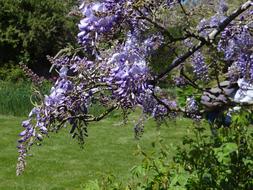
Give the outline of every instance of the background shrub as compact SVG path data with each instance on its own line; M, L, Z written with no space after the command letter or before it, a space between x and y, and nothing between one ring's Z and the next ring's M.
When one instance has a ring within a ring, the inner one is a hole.
M46 55L54 55L68 43L75 44L76 42L77 27L73 17L67 16L71 9L77 2L76 0L45 0L41 1L33 0L0 0L0 67L8 63L9 64L15 65L22 61L27 64L37 73L44 75L46 75L50 66L46 58Z

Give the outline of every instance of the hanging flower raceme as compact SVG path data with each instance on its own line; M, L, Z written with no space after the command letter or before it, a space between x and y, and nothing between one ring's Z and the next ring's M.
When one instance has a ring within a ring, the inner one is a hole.
M186 101L185 111L188 116L194 119L199 120L201 118L199 114L199 107L198 103L195 98L196 97L190 96L192 97L188 97Z
M192 61L193 71L195 75L196 79L201 79L199 80L207 81L209 80L208 71L208 67L205 62L204 59L204 58L201 52L199 51L198 51L192 56L191 63Z
M101 68L99 72L95 72L98 66L92 62L84 58L75 57L71 59L60 57L61 58L50 61L54 61L56 67L59 68L59 77L55 84L51 89L49 95L46 95L42 103L34 108L29 115L29 119L23 122L22 125L25 129L20 135L21 137L18 142L19 156L17 167L17 175L20 175L24 169L25 165L25 158L27 154L27 151L32 144L37 141L42 139L49 131L57 131L64 124L68 122L72 127L71 133L74 133L77 126L77 121L72 117L76 115L83 115L84 119L88 111L88 107L90 104L92 95L99 90L96 85L103 80L103 73ZM70 72L73 76L68 76Z
M78 35L79 42L87 49L85 50L90 50L92 54L96 54L96 48L98 43L108 37L112 38L113 34L117 35L120 33L124 33L125 28L130 29L134 34L140 33L149 28L149 24L142 19L139 18L144 15L148 15L148 9L141 6L137 8L135 4L137 2L134 0L106 0L99 2L95 2L88 4L81 4L80 9L84 18L80 22L79 27L80 31Z
M24 171L26 164L25 158L26 158L29 147L32 146L35 141L41 141L43 137L42 138L43 133L44 135L48 133L48 131L46 127L46 124L45 119L41 118L41 110L38 108L33 108L29 115L29 119L22 122L22 127L25 129L19 134L20 138L18 141L18 146L17 146L19 154L18 159L16 174L19 175Z
M113 85L117 88L114 88L112 93L117 100L122 103L122 107L126 107L127 108L132 107L138 103L137 98L143 93L145 93L148 88L149 84L147 83L151 78L145 57L145 50L133 35L129 33L128 38L124 46L117 52L112 55L107 64L112 68L110 74L109 78L107 80L108 85Z
M173 118L176 114L176 112L175 112L178 108L177 103L174 101L164 98L160 99L160 102L158 102L156 98L151 94L147 93L148 94L143 95L139 100L141 106L144 114L151 115L154 119L159 120L167 116L173 116Z
M86 4L83 3L80 7L80 9L84 17L80 22L79 27L80 31L78 35L79 42L84 45L84 47L93 49L97 42L109 34L115 33L115 26L119 26L127 20L130 16L129 7L132 3L131 1L121 0L103 0L105 1Z
M222 32L222 36L218 46L218 50L224 53L226 62L227 61L232 62L232 64L229 68L229 70L228 74L230 77L232 81L236 81L240 78L244 78L246 80L253 81L253 36L250 30L253 29L246 25L239 27L231 25Z
M64 65L60 70L60 76L56 83L52 88L49 95L45 97L44 102L33 109L29 115L29 119L23 122L22 125L25 129L24 131L20 133L21 138L18 142L19 156L17 167L17 175L20 175L24 169L25 165L25 157L29 148L34 142L38 140L42 140L42 136L47 134L49 129L49 125L55 120L55 118L59 116L60 109L61 105L65 107L68 102L68 97L66 94L70 92L73 88L72 84L67 78L67 69Z

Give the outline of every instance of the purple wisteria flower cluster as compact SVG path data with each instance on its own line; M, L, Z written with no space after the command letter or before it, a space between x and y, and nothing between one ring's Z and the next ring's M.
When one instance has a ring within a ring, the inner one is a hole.
M217 6L216 14L212 16L213 17L207 19L205 18L202 19L199 24L197 28L200 35L204 37L207 37L213 29L217 28L219 25L221 23L227 18L226 13L228 10L228 6L225 0L220 0Z
M195 75L196 79L202 80L204 81L208 81L209 79L208 71L208 67L204 60L204 58L201 52L198 51L192 56L192 60L191 60L193 68L193 71Z
M101 36L101 34L105 34L113 31L111 31L115 25L122 21L123 17L122 9L121 8L123 2L124 4L124 1L110 1L108 0L108 1L93 3L87 5L83 3L80 7L84 17L80 22L78 26L80 30L80 32L78 35L79 40L83 45L87 47L90 46L95 46L96 41L98 41Z
M150 69L148 68L148 64L146 60L146 56L152 51L154 51L153 46L154 41L158 41L160 39L159 36L152 36L143 42L138 40L137 36L129 32L125 43L117 52L112 55L106 64L112 69L106 81L109 85L113 84L116 88L112 92L113 95L122 106L126 108L130 108L142 102L140 99L141 95L148 93L153 89L152 85L147 82L153 79L150 73ZM162 41L156 42L157 47L162 44Z
M139 107L142 111L140 118L134 129L137 135L143 132L143 123L147 117L151 117L158 121L181 114L190 117L198 116L201 105L197 102L197 98L191 96L187 100L185 109L179 106L181 102L177 102L178 98L169 93L165 93L161 88L174 88L176 83L170 80L182 70L189 72L183 75L177 83L184 83L184 86L190 85L194 90L203 92L205 88L197 85L208 85L209 74L216 71L208 66L206 56L201 50L204 46L211 47L210 42L215 44L216 40L208 41L211 32L222 33L218 46L218 50L224 53L226 62L231 62L231 66L237 70L240 78L253 79L252 50L253 44L251 24L242 25L243 19L240 23L232 22L237 17L233 14L229 16L221 16L227 9L223 8L219 15L203 21L199 24L197 29L198 35L193 35L189 32L184 33L192 28L180 20L176 26L170 26L158 16L156 11L168 14L164 17L169 17L171 2L186 13L187 4L185 0L180 4L175 1L160 0L156 2L146 0L142 1L128 0L102 0L98 2L84 3L79 7L83 17L78 26L80 30L78 37L81 48L71 56L67 54L59 54L50 60L54 68L59 75L49 94L39 103L35 107L31 112L28 119L22 123L24 131L20 133L21 137L18 142L19 155L17 167L17 176L22 173L26 165L25 158L29 149L36 141L40 141L51 132L55 132L66 126L70 126L70 132L82 145L87 134L87 127L90 122L99 121L116 109L122 109L124 113ZM163 61L166 65L162 71L156 71L153 64L159 64L151 58L158 55L163 48L163 54L168 55ZM92 105L101 105L101 113L97 114L91 112ZM239 15L248 9L252 4L246 4L236 11ZM185 50L182 45L187 38L193 43ZM187 59L191 60L194 73L190 73L193 69L188 69ZM164 47L169 46L168 50ZM176 88L173 93L177 92Z
M83 3L80 7L80 9L84 17L80 22L78 26L80 30L78 34L78 38L80 43L91 53L96 55L98 53L96 49L100 41L104 40L109 37L111 40L116 35L126 28L130 30L133 33L137 33L142 31L140 29L147 27L142 20L137 18L147 14L148 14L148 9L142 8L137 10L135 6L136 1L132 0L103 0L105 1L87 4Z
M232 63L230 67L229 66L229 71L228 73L230 77L231 80L235 81L239 79L239 78L243 78L248 81L253 81L253 35L252 31L253 27L252 25L242 25L238 28L237 25L231 25L231 26L225 29L222 33L221 39L218 45L218 50L224 53L225 57L225 60L230 62Z

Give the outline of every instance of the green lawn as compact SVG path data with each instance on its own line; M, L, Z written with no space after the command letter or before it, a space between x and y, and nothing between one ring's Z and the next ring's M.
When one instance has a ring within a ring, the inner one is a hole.
M32 146L31 155L28 159L27 167L25 173L21 176L16 176L15 171L17 155L16 145L16 141L18 137L18 133L22 130L20 124L23 118L15 117L0 116L0 132L1 136L0 149L0 190L19 189L29 189L33 190L40 189L81 189L87 181L101 178L103 173L107 174L114 173L120 180L128 178L132 167L140 162L140 158L134 155L138 143L147 151L151 151L151 142L155 141L159 134L171 148L172 155L175 148L175 144L179 144L182 138L188 132L187 127L190 123L186 120L172 121L168 123L169 126L162 126L160 131L157 130L153 121L148 121L145 126L145 132L143 136L139 141L134 139L133 124L137 119L137 114L130 116L130 120L127 126L122 126L120 118L115 117L111 117L89 127L89 135L84 149L80 149L76 141L72 139L68 133L68 129L64 130L57 134L52 134L50 138L46 138L41 146Z

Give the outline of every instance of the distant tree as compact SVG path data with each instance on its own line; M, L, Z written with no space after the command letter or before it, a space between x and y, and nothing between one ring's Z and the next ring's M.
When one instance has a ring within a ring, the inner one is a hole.
M55 54L68 43L75 44L75 35L77 31L77 27L73 18L68 15L72 8L77 2L76 0L45 0L41 1L33 0L0 0L0 66L7 64L15 65L21 62L23 62L33 68L37 73L42 74L48 73L49 63L46 58L46 55L53 55Z

